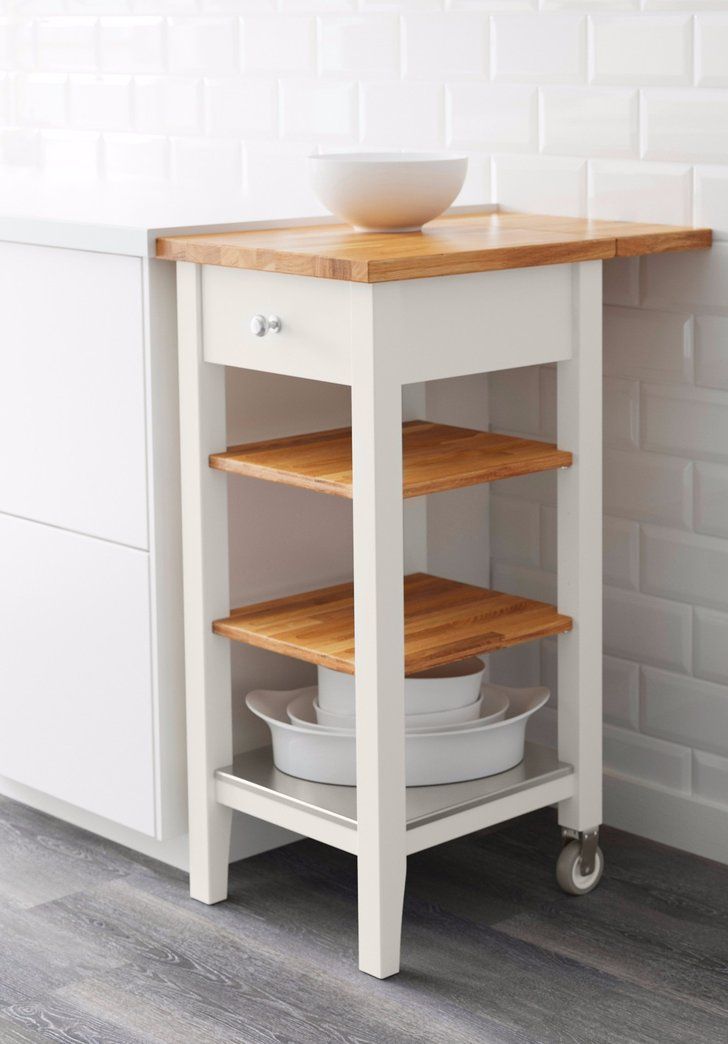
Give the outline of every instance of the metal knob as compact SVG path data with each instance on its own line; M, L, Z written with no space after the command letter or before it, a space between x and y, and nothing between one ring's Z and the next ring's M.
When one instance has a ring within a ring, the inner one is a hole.
M261 314L255 314L250 321L250 330L255 336L262 337L266 335L269 331L277 334L281 331L282 325L281 319L276 315L270 315L267 318Z

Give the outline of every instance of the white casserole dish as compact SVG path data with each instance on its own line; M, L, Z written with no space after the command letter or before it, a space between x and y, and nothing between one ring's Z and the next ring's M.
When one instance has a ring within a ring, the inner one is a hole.
M429 713L451 710L471 704L478 699L485 669L483 661L474 656L470 658L407 677L404 681L406 715ZM351 675L318 666L318 703L322 710L352 716L355 712L355 677Z
M429 730L408 733L405 738L406 786L446 784L493 775L511 769L523 759L526 726L529 718L548 701L550 691L545 688L515 689L493 686L509 697L509 715L502 721ZM258 690L247 694L246 704L253 713L265 720L271 730L274 764L280 771L296 777L327 784L356 785L356 739L353 731L324 729L312 722L305 726L292 724L287 717L287 705L300 695L311 697L310 689L280 692ZM486 712L490 710L487 698L483 705Z
M292 723L306 727L350 731L355 731L355 720L347 715L335 715L331 712L324 712L318 706L316 696L316 686L300 692L287 706L287 717ZM474 703L456 711L438 712L431 714L406 716L405 727L407 732L424 730L435 731L472 726L485 719L483 712L483 692ZM494 710L487 715L487 720L501 720L505 717L508 707L507 697L491 698ZM462 716L462 711L468 711L467 715L447 721L446 717L457 714ZM437 721L442 713L443 718Z

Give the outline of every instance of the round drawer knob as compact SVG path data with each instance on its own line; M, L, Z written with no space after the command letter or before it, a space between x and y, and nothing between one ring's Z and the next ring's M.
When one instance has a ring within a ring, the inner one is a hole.
M250 330L256 336L261 337L265 336L268 332L279 333L282 327L282 321L277 315L270 315L267 318L261 314L255 314L250 321Z

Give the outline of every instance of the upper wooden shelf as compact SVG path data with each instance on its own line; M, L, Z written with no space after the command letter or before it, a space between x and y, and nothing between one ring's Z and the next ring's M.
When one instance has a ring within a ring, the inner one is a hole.
M557 449L554 444L416 420L403 425L403 497L408 498L536 472L569 466L572 462L571 453ZM309 489L346 498L352 498L352 448L350 427L231 447L228 451L210 456L210 466L216 469Z
M569 631L573 621L548 604L419 573L404 578L405 628L405 673L412 674L478 654ZM230 617L213 622L213 632L228 638L350 674L354 674L354 591L352 582L269 601L234 610Z
M167 236L157 239L157 258L367 283L602 259L705 248L711 246L711 230L684 227L512 213L488 212L477 214L453 214L427 224L421 233L356 233L347 225L316 225L222 233Z

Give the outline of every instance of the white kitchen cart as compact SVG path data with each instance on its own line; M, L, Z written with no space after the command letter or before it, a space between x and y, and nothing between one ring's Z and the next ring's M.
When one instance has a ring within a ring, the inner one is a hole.
M323 223L160 239L157 255L178 262L178 283L191 895L208 904L226 899L231 812L238 810L353 853L358 859L360 969L381 978L398 972L406 855L554 803L567 844L559 861L559 881L570 892L590 891L603 868L597 842L601 813L601 262L615 256L704 247L711 241L706 231L485 212L452 214L417 234L358 235L340 226ZM412 671L558 633L558 753L530 743L522 764L498 776L447 786L405 788L403 676ZM433 577L420 598L416 580L403 580L403 497L454 488L558 467L558 608ZM267 747L233 758L229 638L356 674L357 788L307 783L276 771ZM352 589L332 588L229 611L227 479L220 469L353 498L354 580ZM452 452L445 429L435 429L425 465L403 448L403 388L425 382L543 363L557 363L558 448L474 435L469 449ZM352 468L333 468L322 450L330 434L226 451L225 368L230 366L346 385L352 390Z

